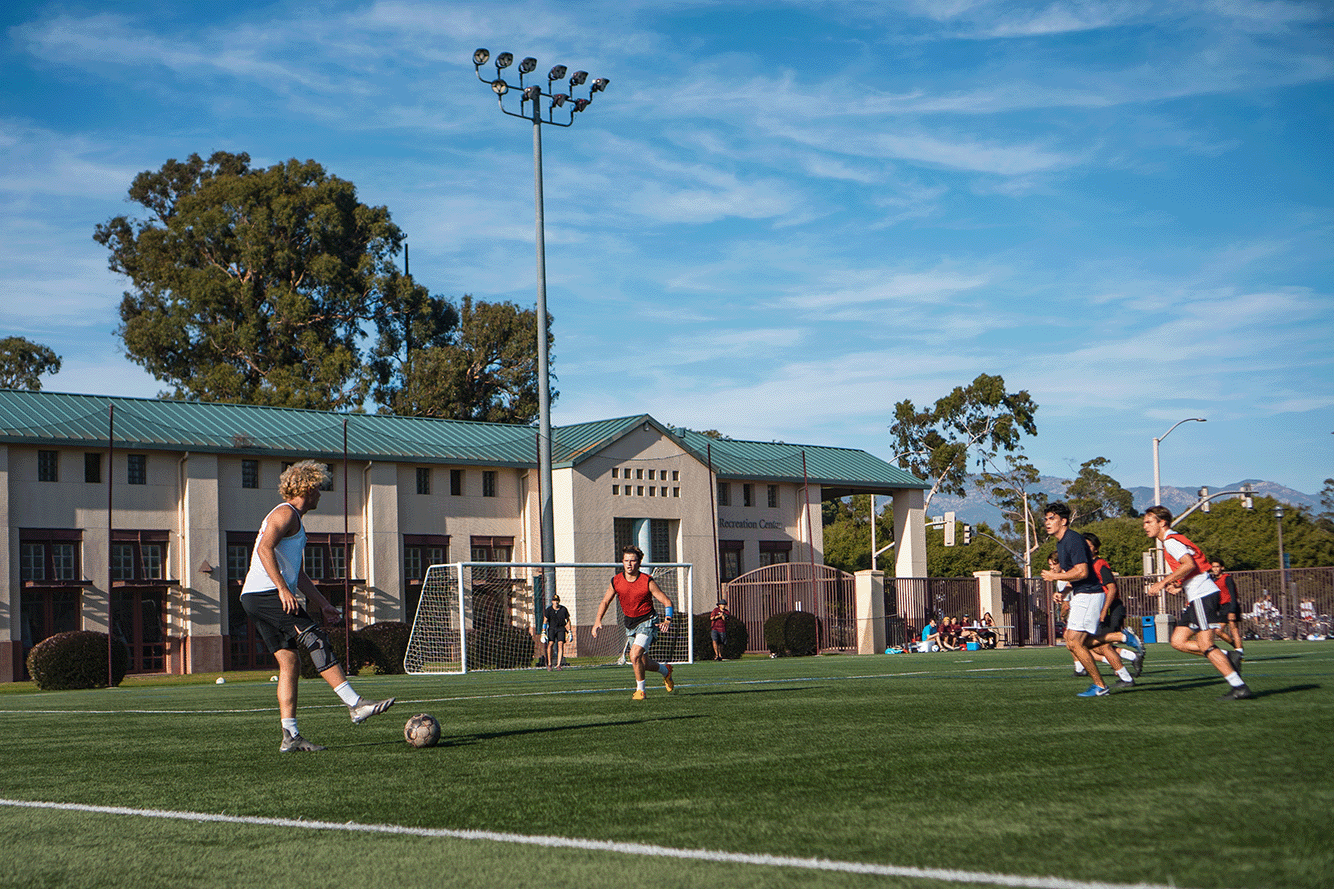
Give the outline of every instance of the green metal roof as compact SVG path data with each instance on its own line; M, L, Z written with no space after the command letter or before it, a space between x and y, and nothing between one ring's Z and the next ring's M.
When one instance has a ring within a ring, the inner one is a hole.
M8 390L0 390L0 442L19 444L61 444L74 447L105 448L109 434L118 447L149 447L164 450L342 458L346 429L346 449L350 459L475 464L526 467L538 465L537 428L529 426L227 404ZM673 432L647 414L554 428L553 466L574 466L645 424L672 439L703 462L710 460L721 478L801 481L803 453L809 480L832 489L847 488L863 492L930 486L864 451L829 447L712 439L694 431Z

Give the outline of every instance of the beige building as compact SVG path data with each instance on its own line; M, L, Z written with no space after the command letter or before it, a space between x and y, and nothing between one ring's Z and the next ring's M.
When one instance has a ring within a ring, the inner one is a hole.
M131 672L207 672L271 664L238 602L257 526L275 503L278 476L287 465L307 457L327 461L335 477L318 510L307 515L306 571L336 605L352 592L354 625L412 618L427 566L450 561L537 561L540 557L537 432L531 427L257 407L0 390L0 521L9 544L0 549L0 682L25 678L25 653L42 638L67 629L113 630L131 646ZM894 497L897 574L915 578L926 575L922 506L925 483L861 450L714 439L642 415L558 428L553 443L556 560L564 562L615 562L624 543L638 542L650 562L693 562L696 602L711 601L721 581L776 562L822 560L820 501L857 492Z

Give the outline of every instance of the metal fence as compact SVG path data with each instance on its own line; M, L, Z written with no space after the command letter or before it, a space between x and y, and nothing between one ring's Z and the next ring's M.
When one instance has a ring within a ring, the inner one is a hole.
M727 600L731 613L745 624L748 637L747 652L768 652L763 630L765 621L772 615L789 611L807 611L816 615L820 629L820 651L857 651L857 626L854 576L827 565L796 562L770 565L747 573L722 585L722 596Z

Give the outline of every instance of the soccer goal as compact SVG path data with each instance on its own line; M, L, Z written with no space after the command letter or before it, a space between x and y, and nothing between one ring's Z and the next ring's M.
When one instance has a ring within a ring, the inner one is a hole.
M595 640L592 635L592 622L613 575L622 568L620 563L524 563L466 562L431 566L426 573L403 664L408 674L464 673L469 671L532 668L546 652L540 639L543 613L555 593L572 616L564 654L572 666L594 666L625 663L626 640L621 613L613 602ZM689 562L643 566L673 603L677 615L669 632L661 633L649 651L650 657L664 663L692 662L693 601L692 566Z

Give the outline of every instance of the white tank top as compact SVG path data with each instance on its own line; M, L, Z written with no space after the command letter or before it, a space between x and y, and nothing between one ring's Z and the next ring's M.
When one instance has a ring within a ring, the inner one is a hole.
M282 576L289 590L295 593L298 589L297 578L301 569L307 538L299 511L288 502L279 506L287 506L297 512L298 520L298 530L291 535L280 540L274 547L274 553ZM276 591L277 585L268 574L257 555L259 541L264 533L268 520L267 515L257 534L256 543L241 594Z

